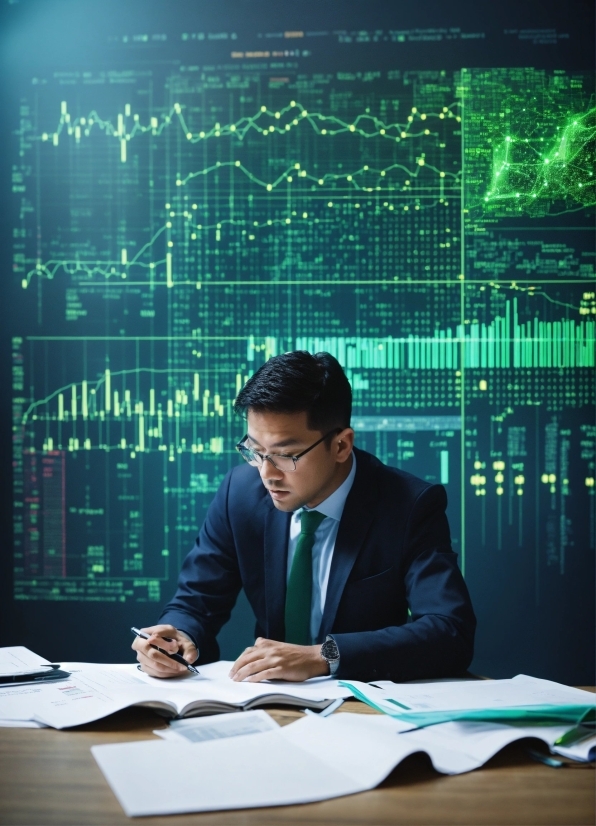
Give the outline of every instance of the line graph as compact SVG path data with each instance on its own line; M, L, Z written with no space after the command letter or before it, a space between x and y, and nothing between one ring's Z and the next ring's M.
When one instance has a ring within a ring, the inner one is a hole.
M184 186L197 177L208 175L216 170L227 167L240 170L250 182L270 192L285 183L290 184L304 180L305 183L309 181L320 186L324 186L330 183L345 182L350 184L350 189L371 193L376 192L383 192L387 193L398 189L397 184L392 185L390 180L380 180L398 171L405 174L404 183L399 188L403 191L412 191L405 188L411 184L410 179L419 177L421 166L441 179L449 176L451 184L456 183L459 177L458 173L448 173L426 163L424 157L420 156L417 160L417 169L409 169L401 164L394 164L382 169L375 169L366 164L360 168L342 174L326 172L321 175L315 175L302 168L300 163L295 163L282 172L274 181L267 182L258 178L238 160L231 162L217 162L214 166L188 174L183 178L176 179L176 186ZM375 179L375 186L365 186L357 180L364 177ZM405 180L410 181L406 185Z
M175 102L168 112L159 116L149 116L147 124L141 124L140 113L132 112L131 104L125 104L124 111L117 115L115 121L103 119L93 109L88 115L72 117L68 110L68 101L61 101L60 116L56 127L50 132L42 132L38 139L58 147L61 135L74 139L77 144L85 138L91 137L94 130L99 130L107 137L113 137L119 142L122 162L127 160L126 143L142 135L160 136L168 127L177 124L184 138L191 144L218 137L232 137L241 142L251 131L267 137L273 134L285 135L303 123L308 124L317 135L331 137L350 133L365 138L379 137L397 142L409 138L430 135L429 126L434 119L441 120L453 117L458 124L462 118L456 113L458 106L457 102L444 106L440 112L421 112L415 106L402 122L387 123L370 113L359 113L351 123L332 115L309 111L300 102L292 101L275 112L262 105L254 115L240 119L234 123L221 124L216 121L211 128L194 130L189 126L180 103ZM425 126L416 133L414 124ZM260 121L268 125L261 126Z

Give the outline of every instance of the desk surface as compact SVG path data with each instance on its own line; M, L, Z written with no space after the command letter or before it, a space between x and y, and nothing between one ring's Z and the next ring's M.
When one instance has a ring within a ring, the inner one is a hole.
M202 824L211 826L300 824L385 825L447 824L538 826L557 824L586 826L595 823L594 772L592 767L569 767L554 769L532 761L526 751L527 743L512 744L479 770L453 777L438 774L424 755L414 755L402 763L376 790L318 803L295 806L131 820L125 816L90 753L91 745L155 738L151 730L166 726L164 721L148 709L132 708L95 723L67 731L0 728L0 824L30 826L128 824L147 820L152 826L186 826ZM301 711L270 709L272 715L282 726L303 715ZM348 700L342 710L374 713L366 705Z

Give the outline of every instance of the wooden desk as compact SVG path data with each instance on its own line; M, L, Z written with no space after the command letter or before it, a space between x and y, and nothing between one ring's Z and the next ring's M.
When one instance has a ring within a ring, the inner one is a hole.
M130 819L125 816L90 753L91 745L155 738L151 730L165 726L165 722L148 709L129 709L93 724L66 731L0 728L0 824L29 826L129 824L144 821L153 826L196 826L306 824L368 825L427 824L446 826L450 824L540 825L555 824L588 826L595 823L594 774L592 767L552 769L531 760L524 744L512 744L482 768L453 778L436 773L427 758L417 754L405 760L376 790L314 804L189 815ZM282 726L303 715L298 711L270 709L270 713ZM341 709L366 713L375 713L362 703L347 701ZM159 794L159 783L156 777L155 794Z

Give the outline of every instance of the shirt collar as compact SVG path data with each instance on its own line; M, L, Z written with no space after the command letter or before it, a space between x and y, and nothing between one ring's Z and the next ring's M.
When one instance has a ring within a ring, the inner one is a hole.
M340 522L346 500L354 481L356 470L356 458L354 452L351 453L352 463L349 474L343 482L333 493L312 509ZM299 514L301 510L310 510L306 507L300 509L293 514Z

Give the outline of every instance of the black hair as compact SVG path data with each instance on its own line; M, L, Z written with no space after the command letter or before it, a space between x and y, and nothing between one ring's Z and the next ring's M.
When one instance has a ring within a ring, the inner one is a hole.
M307 412L308 428L325 433L335 428L342 429L350 426L352 395L350 384L340 364L331 354L324 352L313 354L299 350L272 357L249 379L238 395L234 403L234 412L244 415L249 411L286 413Z

